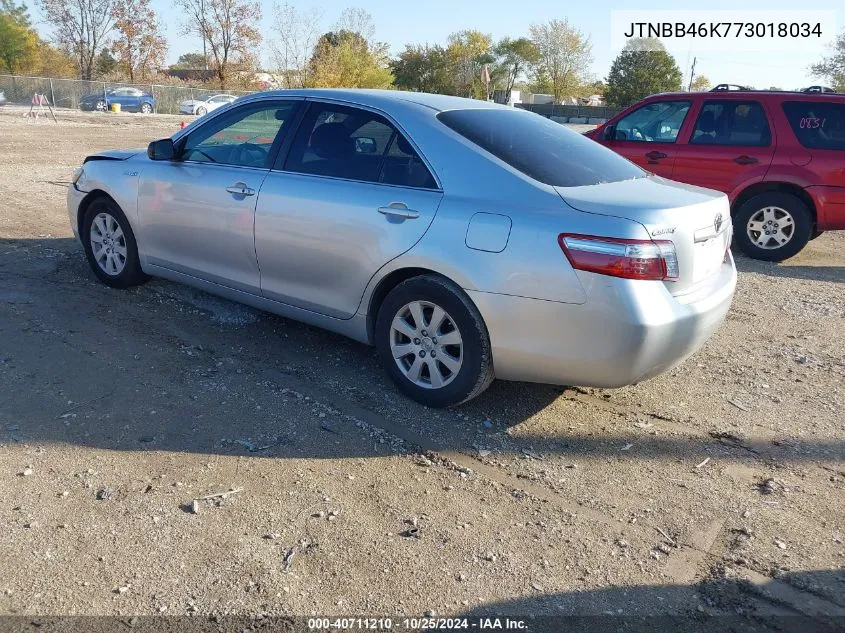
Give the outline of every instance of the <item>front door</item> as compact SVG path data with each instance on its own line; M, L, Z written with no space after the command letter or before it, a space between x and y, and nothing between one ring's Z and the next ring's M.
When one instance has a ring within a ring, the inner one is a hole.
M211 119L179 142L177 161L150 161L141 172L138 203L143 247L149 263L233 288L258 293L260 283L254 245L254 213L259 192L290 121L301 100L280 100L247 104Z
M381 266L409 249L421 238L432 221L442 197L434 177L410 141L383 116L370 110L312 102L292 144L287 160L269 173L262 187L256 212L255 245L261 272L261 290L267 298L342 319L354 316L368 282Z
M704 101L687 142L678 144L672 178L679 181L718 190L728 194L752 183L762 181L772 161L775 144L764 107L757 101L734 99L715 99Z
M612 149L647 170L664 177L671 177L676 151L675 143L690 107L690 100L672 100L648 102L617 121L613 130L613 137L603 142Z

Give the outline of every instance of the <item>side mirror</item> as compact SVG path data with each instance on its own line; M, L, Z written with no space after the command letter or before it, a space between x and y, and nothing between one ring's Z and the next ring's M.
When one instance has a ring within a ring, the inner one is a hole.
M607 141L616 140L616 124L611 124L604 127L602 139Z
M173 141L169 138L154 141L149 144L147 152L149 159L162 161L167 160L173 160L175 156L175 151Z

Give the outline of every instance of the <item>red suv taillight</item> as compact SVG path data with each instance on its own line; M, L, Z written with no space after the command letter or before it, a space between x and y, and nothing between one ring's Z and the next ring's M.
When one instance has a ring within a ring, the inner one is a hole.
M559 235L558 240L560 246L573 268L577 269L621 278L645 280L677 280L679 276L679 265L674 245L671 241L655 240L634 240L565 233Z

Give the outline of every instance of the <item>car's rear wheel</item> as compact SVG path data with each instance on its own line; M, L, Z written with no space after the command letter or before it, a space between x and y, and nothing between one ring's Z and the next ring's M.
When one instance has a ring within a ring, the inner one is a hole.
M206 114L208 110L204 107L198 107L196 110L196 115L198 116L202 116Z
M107 108L106 103L104 100L98 100L96 103L95 108L96 110L101 112L105 112Z
M143 103L141 106L141 112L144 114L150 114L152 111L152 105L149 103Z
M739 208L734 219L734 229L737 245L748 256L760 260L778 262L794 256L804 248L810 238L812 227L812 215L806 204L799 198L791 194L780 192L767 192L752 197Z
M141 269L136 240L128 221L119 206L109 198L101 197L91 202L85 214L81 229L81 235L87 259L92 270L103 283L114 288L127 288L144 282L147 278Z
M476 397L488 387L494 376L489 337L481 315L463 291L453 283L437 275L422 275L400 283L387 295L378 312L375 330L375 336L378 353L385 370L404 393L413 399L428 406L441 407L456 405Z

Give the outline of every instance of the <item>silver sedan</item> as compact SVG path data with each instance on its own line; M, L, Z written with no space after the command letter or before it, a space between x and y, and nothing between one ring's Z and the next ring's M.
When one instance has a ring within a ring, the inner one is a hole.
M110 151L87 157L68 190L69 217L95 275L109 287L128 288L153 276L173 280L375 345L386 371L406 395L430 406L452 406L478 396L494 378L612 388L640 381L672 368L702 346L724 319L735 291L736 273L730 251L731 223L728 201L723 194L654 177L613 152L556 123L526 111L454 97L392 91L303 90L257 94L226 105L168 138L152 142L146 150Z

